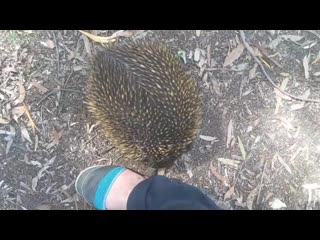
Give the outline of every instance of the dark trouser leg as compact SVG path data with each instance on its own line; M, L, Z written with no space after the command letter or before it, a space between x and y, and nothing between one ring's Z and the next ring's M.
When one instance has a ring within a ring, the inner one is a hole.
M127 206L129 210L221 210L215 203L197 188L182 182L174 180L170 180L169 178L162 176L154 176L147 179L138 184L133 190L129 197Z

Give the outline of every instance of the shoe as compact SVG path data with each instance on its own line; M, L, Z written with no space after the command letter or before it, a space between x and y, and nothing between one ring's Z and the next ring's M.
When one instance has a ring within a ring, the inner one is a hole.
M106 166L100 165L98 166L91 166L80 172L75 182L75 188L79 196L80 196L87 201L89 205L99 210L106 210L106 198L114 182L121 173L127 169L119 166Z

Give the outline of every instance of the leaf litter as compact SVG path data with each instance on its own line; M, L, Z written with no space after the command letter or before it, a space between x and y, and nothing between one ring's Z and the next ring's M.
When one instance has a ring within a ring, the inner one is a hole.
M229 53L225 59L224 64L223 62L223 67L226 67L230 65L236 60L240 57L244 50L244 48L243 44L239 43L241 44L238 44L236 48L235 48Z
M218 80L213 80L218 83L217 85L219 90L222 91L223 89L223 95L221 92L221 96L225 97L229 96L227 95L225 90L228 90L224 84L228 84L228 82L226 81L221 81L224 80L224 76L228 77L227 75L218 75L220 74L219 69L218 71L214 73L213 77L212 78L211 72L206 76L209 83L212 79L216 79ZM250 146L255 139L257 139L257 131L258 131L261 126L261 124L260 123L257 129L252 122L250 122L245 126L244 130L248 128L248 126L252 126L248 132L250 134L241 136L241 140L244 141L245 139L246 144ZM232 146L232 143L236 143L240 140L237 139L239 137L234 137L234 132L232 132L232 136L231 138L229 134L229 141L227 135L227 143L228 143L230 148L227 150L231 152L227 154L226 153L227 159L229 155L231 157L229 157L232 161L233 159L242 161L243 163L243 157L239 159L237 158L233 158L234 154L238 154L239 156L239 149L234 149L230 146ZM9 127L10 122L11 124L11 119L8 117L13 108L18 107L13 105L12 109L11 106L8 109L8 113L3 114L5 115L0 115L0 122L2 118L3 120L1 121L5 123L4 124L0 126L1 127L6 128L4 127ZM317 70L318 72L320 71L316 68L319 67L316 65L312 66L312 69L311 69L312 61L314 61L315 56L311 54L312 58L309 62L309 78L311 81L311 75L313 79L313 77L317 77ZM229 174L229 169L231 168L227 168L231 165L225 165L218 161L215 162L219 162L218 166L216 168L216 173L220 174L220 176L222 176L221 174L225 174L225 172L220 170L228 170L228 176ZM306 106L311 109L312 109L313 105L309 104L303 104L304 102L301 103L293 104L289 106L290 110L301 109L304 111L303 107ZM249 72L244 72L244 74L248 74L249 73L251 79L255 79L257 72L257 71L256 67L253 71L254 65L249 64L250 67L243 68L243 66L240 67L240 69L247 69L251 71ZM232 131L239 131L238 127L244 127L242 126L243 122L243 119L233 118L233 122L232 123L233 127ZM222 194L224 195L222 195L226 200L232 198L234 195L234 188L230 187L231 188L225 188L224 192ZM37 134L38 135L32 136L31 135L31 140L35 142L36 142L37 137L38 139L39 148L42 148L44 143L43 140L42 136ZM295 77L297 72L286 69L282 71L289 71L292 76L288 75L284 76L285 77L289 77L291 82L292 79L292 86L296 86L294 84ZM219 52L219 45L214 42L212 42L212 48L214 52L214 57L219 56L218 54L216 55L216 47ZM265 145L266 148L270 147L262 140L264 140L263 133L262 136L260 133L259 137L261 135L261 141L260 139L259 144ZM208 55L210 54L206 54L207 56L205 59L205 65L209 66L210 68L210 61L208 61ZM53 87L45 81L43 82L40 80L43 85L47 87ZM247 175L248 183L250 187L254 184L253 182L249 182L250 179ZM203 58L201 50L200 51L200 58L199 62L204 60L201 59ZM217 140L218 138L220 141L220 137L218 134L214 133L215 134L211 136L217 136ZM254 88L255 86L255 80L250 83ZM204 137L205 136L210 135L209 133L203 132ZM38 190L41 179L37 184L36 190L37 189ZM303 72L304 68L301 67L303 66L299 66L302 71L301 72L303 76ZM226 118L226 123L230 122L230 118ZM300 160L300 156L296 156L296 161ZM39 121L39 124L43 125L42 121L40 124L40 120L36 119L33 120L36 122L35 120ZM282 160L287 162L285 163L289 163L290 162L286 161L287 157L282 159ZM15 67L15 71L19 72L19 68ZM203 34L200 34L199 39L203 38ZM186 49L186 52L193 52L189 49ZM32 117L37 116L32 111ZM250 157L251 153L249 156L245 157L249 159L247 160L251 160ZM195 178L193 180L197 178L196 173L195 173L193 178ZM37 87L33 86L39 90L39 94L40 96L41 92ZM242 191L244 190L240 188L236 190ZM17 119L21 121L26 119L22 119L19 118ZM242 195L240 193L239 196L239 200L240 199ZM310 44L305 46L310 46L312 45L311 41ZM236 127L234 124L236 120L237 122ZM290 45L292 46L296 46L298 45L292 44ZM53 150L47 151L49 152L56 151L52 149ZM230 107L228 106L224 106L221 104L222 107ZM29 135L31 129L27 129L28 132L29 130ZM253 37L252 41L253 40L252 42L256 40ZM253 111L252 112L254 117L255 112ZM243 198L246 199L246 193ZM245 172L250 175L251 173L249 172ZM278 198L281 199L286 199L284 198L280 197ZM201 45L194 45L197 46L204 46L200 44ZM303 56L299 59L303 60ZM232 64L237 63L236 60ZM7 89L11 91L15 89ZM262 88L260 88L264 91L266 89ZM288 172L285 168L282 169ZM301 50L303 46L299 47ZM226 145L224 144L223 144L225 149ZM269 69L269 71L271 70L272 71L274 69ZM238 44L236 44L232 46L236 46ZM311 49L315 51L315 48ZM218 98L218 95L214 96ZM1 95L0 99L3 99ZM7 100L9 100L7 96L6 95ZM256 110L251 108L250 108L251 110ZM42 120L46 121L46 118ZM58 128L60 129L60 127L58 124ZM3 129L7 131L9 129ZM7 138L10 135L6 135ZM283 54L282 56L281 61L283 58ZM3 94L1 91L0 95ZM51 111L50 107L48 110ZM222 63L223 61L223 57L222 57ZM39 79L35 80L33 81L39 81L37 80ZM226 136L225 136L221 138L225 138ZM289 165L291 168L291 163ZM204 47L206 50L207 51L206 47ZM239 201L242 203L242 200ZM235 66L231 66L231 68L233 67ZM227 73L223 72L223 74ZM277 72L274 74L278 74ZM258 76L261 74L260 72ZM25 85L26 87L27 89L27 85ZM309 88L309 92L310 94L310 90ZM222 99L223 101L226 99ZM22 115L24 114L22 111ZM19 123L19 125L23 125L21 124ZM236 140L232 140L232 139L236 139ZM277 162L281 164L279 161ZM34 166L38 166L40 165L36 165ZM229 66L232 65L231 63ZM273 67L272 65L269 66ZM229 176L232 176L232 172L231 175ZM318 46L318 44L315 45ZM232 74L234 74L233 71ZM218 73L217 74L217 75L214 74ZM226 104L225 101L224 104ZM45 107L44 110L46 110ZM46 127L45 124L44 127ZM37 143L33 144L36 145L36 144ZM241 155L243 155L242 152ZM267 202L266 199L265 202ZM278 32L277 35L279 34ZM60 40L59 43L60 45ZM193 55L192 58L193 60ZM15 84L18 82L14 83ZM46 107L48 106L43 106ZM43 128L42 131L44 130ZM57 132L58 134L58 129ZM207 141L210 142L212 141ZM208 143L203 143L206 144ZM295 167L294 170L296 169Z

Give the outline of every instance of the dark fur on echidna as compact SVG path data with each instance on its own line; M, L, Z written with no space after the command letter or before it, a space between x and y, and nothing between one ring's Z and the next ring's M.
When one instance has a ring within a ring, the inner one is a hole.
M95 54L92 60L92 70L86 91L86 103L89 111L102 127L114 146L119 149L124 158L141 161L146 161L150 167L161 168L173 163L190 146L201 129L202 121L202 104L199 89L196 81L191 78L184 70L180 59L164 45L157 43L136 42L108 48Z

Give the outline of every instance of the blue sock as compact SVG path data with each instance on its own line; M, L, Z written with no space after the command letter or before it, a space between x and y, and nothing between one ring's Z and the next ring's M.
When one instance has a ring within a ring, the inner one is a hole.
M99 210L107 210L105 206L106 204L106 199L111 188L114 182L117 178L126 168L122 167L116 167L103 177L98 185L97 190L95 194L95 198L94 201L95 207Z

